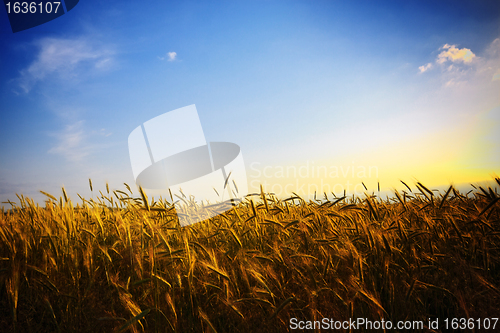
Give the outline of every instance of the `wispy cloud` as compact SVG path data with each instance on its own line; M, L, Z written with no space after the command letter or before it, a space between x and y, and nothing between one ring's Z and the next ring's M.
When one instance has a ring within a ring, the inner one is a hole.
M432 64L430 63L427 64L419 67L420 73L423 73L430 69L432 66Z
M492 41L488 47L482 52L481 57L474 58L474 63L468 71L462 71L467 74L467 79L479 86L483 83L489 86L498 88L498 82L493 83L491 82L500 80L500 38L497 38ZM498 101L498 94L496 94L497 98Z
M486 71L494 72L491 78L491 81L500 81L500 38L496 38L491 44L487 50L487 54L488 58L485 61L485 66Z
M96 42L83 38L72 39L52 38L44 38L35 42L38 51L36 56L32 63L26 68L21 70L19 77L15 80L24 93L28 93L36 83L49 77L55 75L60 78L67 79L75 77L82 72L78 70L91 69L102 70L110 67L113 61L113 51L107 47L101 46Z
M90 152L89 147L84 144L85 137L85 133L83 129L84 121L81 120L77 122L69 125L66 125L64 129L59 132L49 134L57 139L57 144L47 152L53 154L61 155L67 159L68 161L77 162L88 156Z
M496 81L500 80L500 70L499 70L493 75L492 80L492 81Z
M167 61L172 61L176 60L177 54L176 52L169 52L163 57L158 57L159 59L163 61L163 60L167 59Z
M442 64L448 61L454 62L471 63L476 56L470 49L466 48L459 49L454 45L445 44L440 48L443 50L438 56L436 61L438 64Z
M49 133L49 136L56 138L56 142L54 146L49 149L48 153L63 156L67 161L74 162L78 162L100 150L105 149L109 144L104 143L102 140L111 136L113 134L104 128L97 130L89 130L85 128L85 121L79 120L66 125L64 128L56 132Z

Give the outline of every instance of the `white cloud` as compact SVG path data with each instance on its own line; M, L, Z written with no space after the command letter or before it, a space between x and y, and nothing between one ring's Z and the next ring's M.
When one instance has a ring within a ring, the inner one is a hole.
M90 69L94 68L100 70L108 68L112 63L113 52L109 48L98 46L96 42L82 38L74 39L48 38L39 39L35 44L39 50L33 62L26 68L20 71L20 76L15 80L25 93L29 92L37 82L56 74L59 78L66 79L72 78L77 76L82 72L78 72L79 69Z
M420 73L423 73L430 69L432 66L432 64L430 63L427 64L419 67Z
M470 49L465 48L459 49L454 45L445 44L441 49L443 50L438 56L436 63L442 64L447 61L468 63L471 63L476 56Z
M172 61L176 60L177 54L176 52L169 52L165 55L167 56L162 57L158 57L158 59L162 60L162 61L166 59L168 60L166 61Z
M443 82L443 86L448 87L464 88L467 86L471 87L473 86L478 87L484 84L488 85L493 81L500 81L500 37L490 43L485 49L481 51L481 56L478 56L467 48L457 48L455 45L445 44L439 49L440 52L434 63L428 63L419 67L419 73L423 73L432 68L436 68Z
M175 52L168 52L169 61L172 61L176 59L177 53Z
M440 48L441 52L438 56L436 60L436 64L443 64L446 62L450 61L453 63L471 64L474 59L478 57L469 49L465 48L460 49L453 45L445 44ZM432 68L432 63L428 63L418 67L421 74ZM454 68L453 64L448 67L448 71L452 71Z

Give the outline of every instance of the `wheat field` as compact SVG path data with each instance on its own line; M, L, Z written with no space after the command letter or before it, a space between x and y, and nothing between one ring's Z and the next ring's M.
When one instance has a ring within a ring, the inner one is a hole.
M224 213L204 222L180 228L174 206L166 201L152 201L142 190L140 196L133 198L131 188L95 193L94 199L81 198L76 205L63 191L59 199L45 192L47 200L43 208L19 194L18 203L0 212L0 331L9 332L289 332L291 318L314 322L326 318L343 321L353 318L393 321L423 321L422 332L442 332L444 328L434 329L428 326L429 319L463 318L470 319L499 317L500 309L500 208L498 190L500 178L496 178L494 188L475 187L469 194L460 193L452 186L445 192L432 191L419 182L385 199L367 193L364 197L335 197L327 193L308 202L296 195L284 200L263 192L251 195Z

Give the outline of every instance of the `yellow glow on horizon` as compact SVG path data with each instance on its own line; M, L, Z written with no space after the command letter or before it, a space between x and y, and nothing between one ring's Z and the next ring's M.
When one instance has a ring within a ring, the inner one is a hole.
M320 193L341 193L344 188L347 192L360 194L365 191L361 181L368 187L369 192L377 190L377 182L380 182L381 189L401 188L400 179L411 185L417 180L430 187L445 186L451 184L470 183L488 181L500 173L500 123L499 119L500 106L467 119L453 128L448 128L430 135L409 140L380 145L375 149L358 154L354 153L338 157L334 161L330 160L304 161L285 166L260 166L249 171L250 192L259 190L260 184L264 184L264 190L286 196L294 192L300 195L311 195L315 192ZM340 165L337 161L348 161Z

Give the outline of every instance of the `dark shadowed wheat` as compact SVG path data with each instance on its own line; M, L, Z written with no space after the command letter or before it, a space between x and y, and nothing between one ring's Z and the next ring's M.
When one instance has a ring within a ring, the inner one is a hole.
M497 188L481 189L470 195L461 194L451 186L444 194L435 193L421 183L415 184L420 193L412 192L407 184L403 183L410 192L395 192L395 198L384 200L370 194L362 198L341 197L307 202L296 195L284 201L262 191L248 198L223 214L204 222L181 228L174 207L167 202L150 200L141 188L139 197L131 197L132 190L111 192L106 184L107 197L100 192L100 198L84 200L75 206L64 191L59 199L47 193L46 207L39 207L30 199L19 195L19 204L0 214L0 326L2 330L16 332L142 332L287 332L291 318L306 320L365 318L372 320L421 320L427 325L429 318L474 318L497 317L500 312L500 207Z

